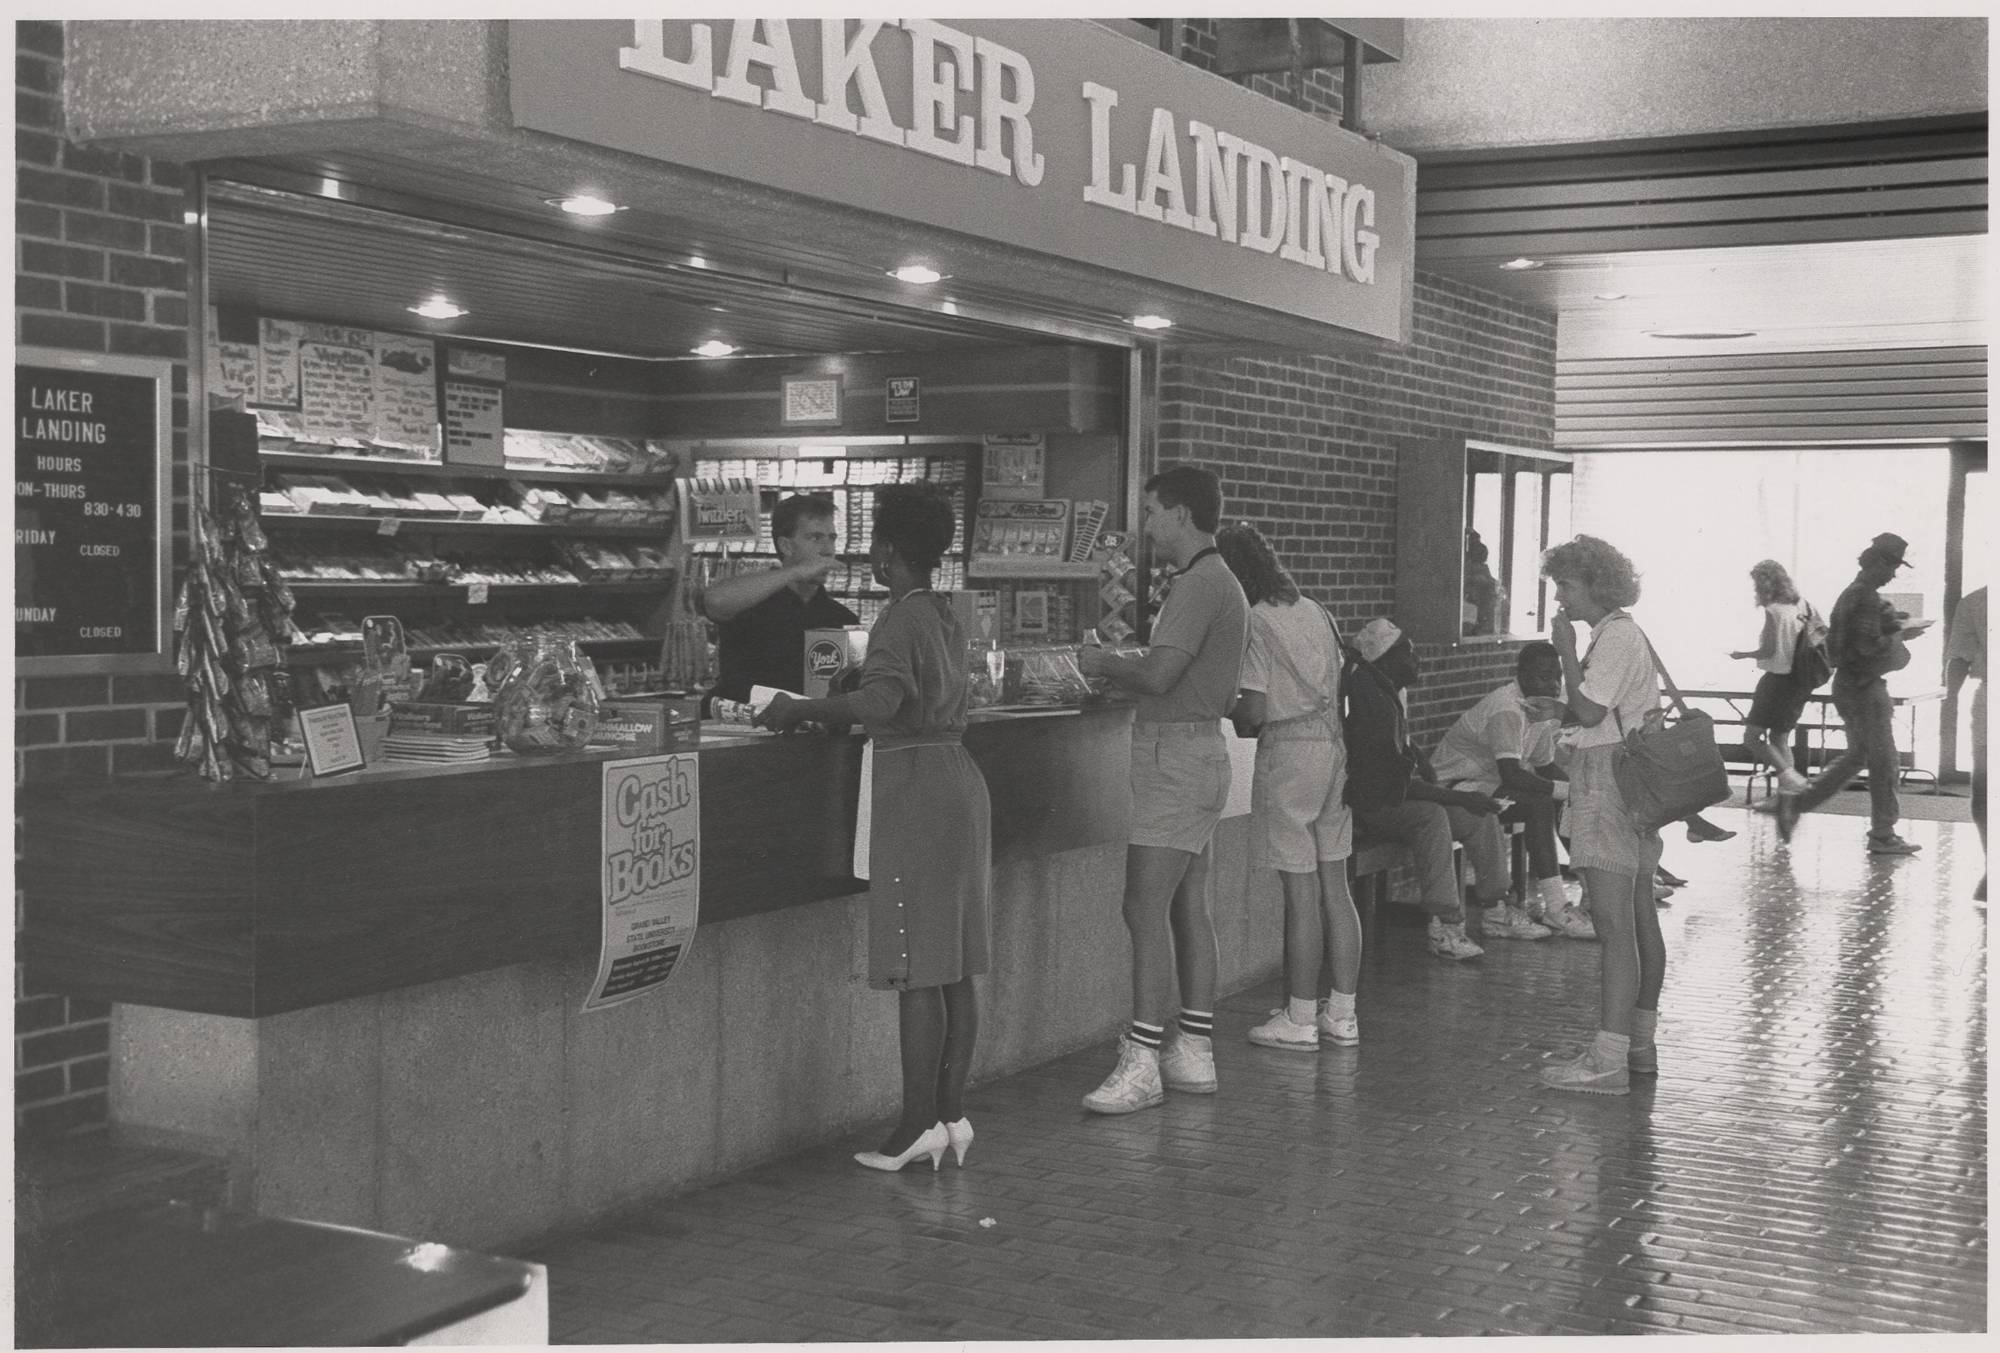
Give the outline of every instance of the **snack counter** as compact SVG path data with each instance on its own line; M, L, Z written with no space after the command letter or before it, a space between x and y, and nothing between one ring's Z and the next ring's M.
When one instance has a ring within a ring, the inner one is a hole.
M594 750L555 756L504 756L466 766L392 765L335 777L207 785L188 776L52 787L24 802L22 877L30 900L21 949L39 985L71 994L186 1011L256 1018L543 958L591 952L599 940L602 764L630 753ZM862 739L855 735L732 733L714 725L675 748L700 754L701 838L700 920L703 926L866 890L849 872ZM995 864L1122 840L1129 809L1127 754L1130 706L975 712L965 741L987 778L993 802Z

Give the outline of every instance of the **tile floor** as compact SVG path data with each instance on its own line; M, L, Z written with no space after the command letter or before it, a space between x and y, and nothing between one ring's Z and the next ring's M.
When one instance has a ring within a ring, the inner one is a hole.
M1111 1066L1108 1045L975 1088L968 1106L979 1135L965 1167L882 1176L847 1161L874 1132L630 1214L530 1255L550 1264L554 1339L582 1343L1184 1337L1984 1331L1987 1294L1986 940L1984 912L1968 901L1981 865L1970 825L1906 823L1921 857L1872 861L1861 850L1865 819L1812 815L1783 847L1764 818L1717 809L1736 840L1697 847L1669 838L1667 865L1692 880L1663 915L1671 961L1659 1035L1662 1077L1624 1099L1544 1091L1534 1072L1545 1054L1585 1035L1595 1007L1595 948L1562 940L1492 944L1484 960L1453 966L1426 954L1421 931L1390 918L1365 959L1361 1047L1305 1055L1252 1048L1242 1037L1276 998L1275 982L1222 1002L1216 1048L1223 1091L1121 1119L1086 1115L1076 1102Z

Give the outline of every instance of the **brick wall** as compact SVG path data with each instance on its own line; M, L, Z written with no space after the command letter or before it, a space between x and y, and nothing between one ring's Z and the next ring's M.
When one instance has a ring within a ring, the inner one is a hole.
M1328 606L1346 633L1378 614L1392 617L1398 549L1459 549L1459 541L1397 541L1397 448L1414 439L1466 436L1544 448L1553 444L1555 316L1449 279L1420 273L1416 280L1413 342L1405 351L1362 357L1178 357L1161 364L1158 459L1206 463L1223 475L1228 521L1248 521L1263 530L1304 590ZM1433 744L1467 705L1511 676L1515 645L1464 647L1421 645L1423 684L1412 693L1412 731L1420 743Z
M62 135L63 26L53 21L17 23L16 339L19 344L93 352L185 359L188 299L183 214L185 173L181 166L77 146ZM167 768L182 714L180 682L172 676L85 676L16 679L15 790L50 778L125 774ZM105 1122L109 1007L102 1002L41 992L17 962L15 973L15 1122L18 1135L36 1138ZM186 469L186 371L176 365L173 402L176 569L184 557ZM16 891L17 933L24 898Z

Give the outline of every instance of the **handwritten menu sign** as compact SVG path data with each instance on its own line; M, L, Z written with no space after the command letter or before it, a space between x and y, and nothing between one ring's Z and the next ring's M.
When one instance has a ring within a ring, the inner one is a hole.
M504 398L505 358L498 355L449 347L443 393L444 458L449 462L496 466L504 464Z
M258 404L295 410L300 404L300 347L304 326L298 322L266 318L261 321L259 341Z
M381 443L422 451L435 459L438 434L438 389L434 341L382 332L376 334L373 401L376 426L373 437Z
M167 409L172 364L149 359L92 356L22 348L16 358L16 654L24 674L161 670L166 649L167 557L164 523L170 431Z
M308 323L298 352L302 413L308 434L316 438L362 440L374 435L374 332Z

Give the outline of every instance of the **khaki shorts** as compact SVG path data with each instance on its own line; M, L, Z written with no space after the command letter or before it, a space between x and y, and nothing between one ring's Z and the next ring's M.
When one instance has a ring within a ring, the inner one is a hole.
M1134 723L1132 742L1131 780L1133 809L1130 844L1177 849L1197 855L1207 848L1228 798L1231 760L1218 723L1198 723Z
M1319 862L1346 860L1352 853L1352 815L1343 801L1346 761L1344 741L1333 738L1323 725L1294 734L1266 735L1258 740L1252 793L1251 865L1291 873L1311 873Z
M1618 744L1605 744L1576 750L1568 769L1570 784L1566 816L1571 864L1576 868L1594 868L1617 874L1650 876L1660 860L1661 841L1657 832L1641 834L1634 827L1614 777L1613 760Z

